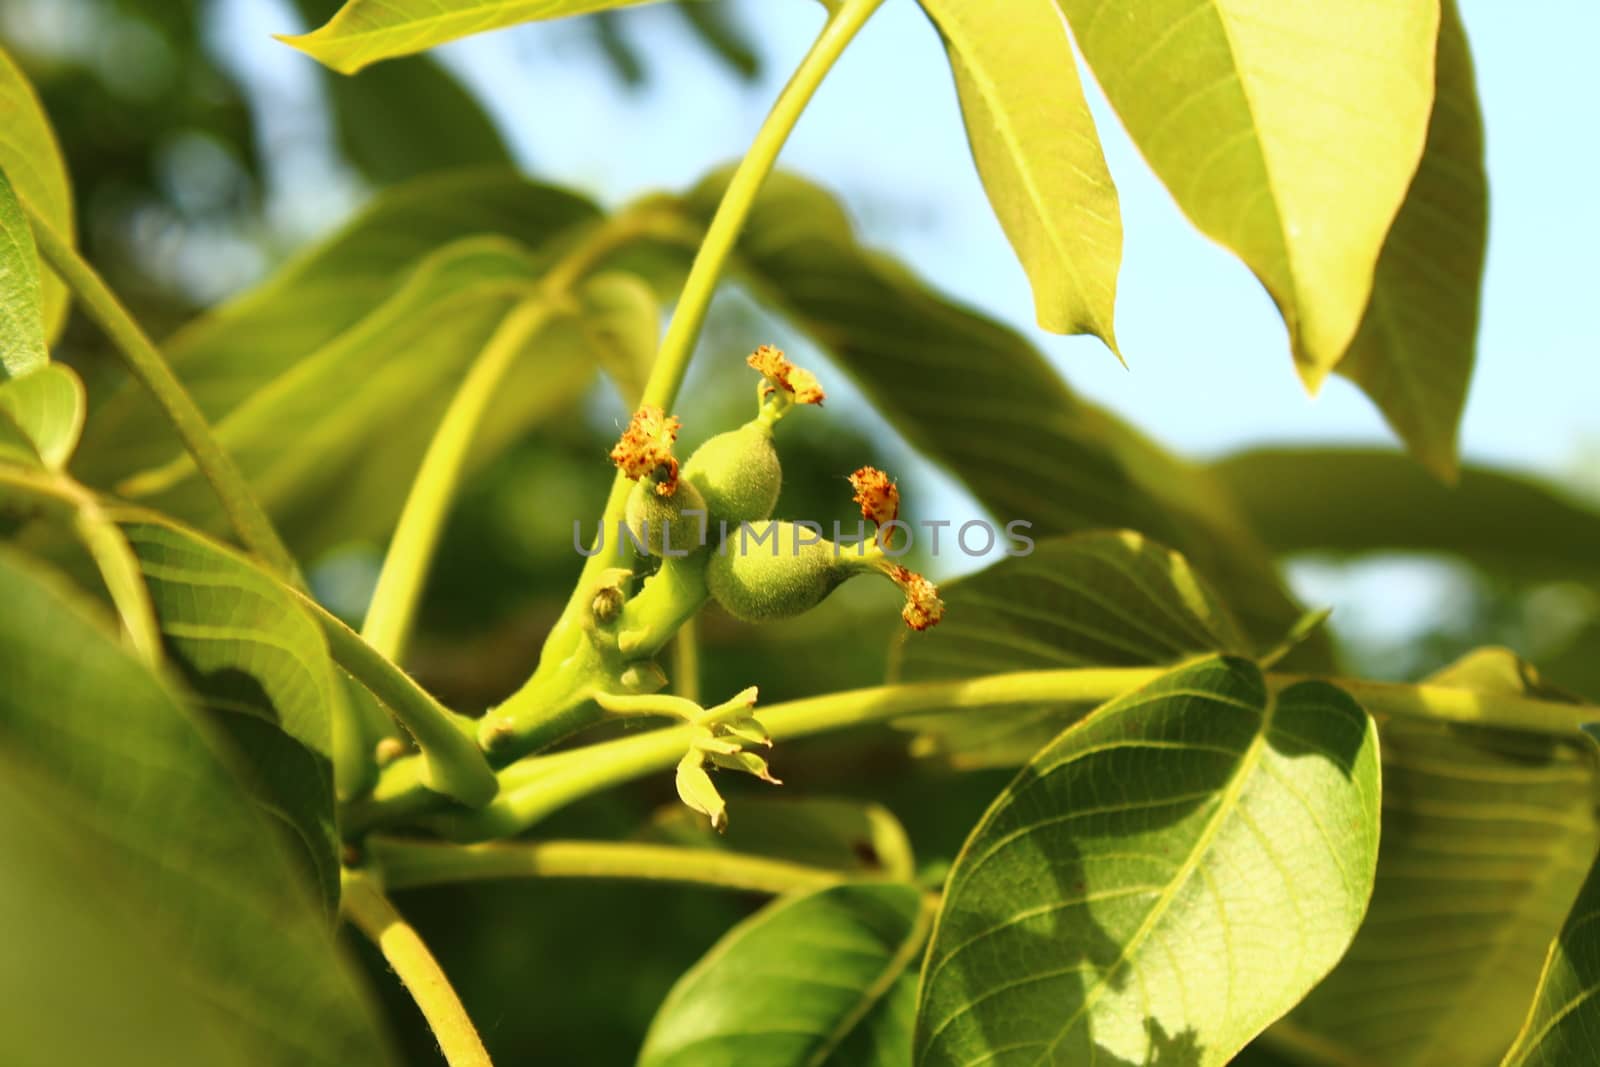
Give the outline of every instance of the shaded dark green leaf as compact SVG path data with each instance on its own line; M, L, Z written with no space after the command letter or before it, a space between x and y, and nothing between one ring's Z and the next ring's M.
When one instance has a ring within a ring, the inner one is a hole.
M1223 459L1212 466L1273 552L1345 555L1389 551L1451 554L1494 573L1533 579L1600 576L1600 513L1533 478L1481 467L1465 467L1456 486L1443 486L1400 454L1359 449L1312 448L1247 451Z
M108 865L120 907L180 970L184 989L204 1005L203 1025L250 1064L341 1067L388 1062L386 1046L360 988L346 969L327 921L258 811L236 782L222 753L176 694L122 649L83 603L20 556L0 550L0 677L0 752L48 784L49 811L67 827L73 845ZM138 972L118 977L142 982Z
M908 682L956 679L1003 672L1101 666L1163 665L1204 652L1246 652L1246 645L1226 609L1180 556L1132 532L1086 534L1040 541L1031 555L1006 559L942 589L947 616L936 629L899 642L893 670L895 679ZM1090 707L1082 704L999 708L913 717L900 724L919 732L913 749L964 769L1022 765Z

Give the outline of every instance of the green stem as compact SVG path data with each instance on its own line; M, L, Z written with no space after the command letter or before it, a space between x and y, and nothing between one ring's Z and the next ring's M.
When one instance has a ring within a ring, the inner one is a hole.
M711 848L702 849L650 844L566 841L462 846L428 841L375 837L368 842L367 855L390 889L480 880L530 877L620 879L681 883L776 894L799 888L817 888L842 882L844 873L787 861Z
M348 918L378 947L422 1012L450 1067L493 1067L487 1052L460 1000L436 960L416 931L403 919L369 877L345 872L341 907Z
M204 416L151 341L144 334L96 272L31 206L28 210L39 252L82 302L87 314L101 327L130 370L162 408L201 473L212 486L242 543L280 574L298 582L298 568L236 465L216 440Z
M460 482L477 427L507 373L530 339L540 332L556 312L556 304L542 294L521 303L505 317L462 381L429 445L396 527L366 617L361 636L379 653L396 661L402 656L448 508Z
M1053 703L1095 705L1111 700L1162 677L1170 667L1049 670L996 674L968 680L890 685L836 693L774 705L757 713L776 741L889 720L911 714ZM693 740L693 728L676 726L553 755L523 760L500 772L501 793L491 804L473 813L443 815L426 822L446 837L468 841L513 836L554 811L592 793L673 767ZM1431 685L1408 685L1333 678L1326 680L1345 689L1374 714L1489 726L1557 736L1573 736L1581 723L1600 718L1600 708ZM1307 679L1304 675L1268 675L1268 684L1274 691Z
M691 616L676 633L672 647L672 684L677 695L690 701L699 702L700 696L699 629L695 617Z
M883 0L845 0L830 8L827 23L773 105L745 156L738 163L695 256L643 392L642 402L669 410L675 402L715 291L756 198L801 114L844 50ZM587 559L573 595L547 639L542 659L563 660L581 639L583 598L605 568L615 565L617 552L598 552ZM601 531L614 531L624 515L631 484L619 473L614 479L603 514ZM537 711L542 702L537 695L517 693L507 703ZM548 732L520 722L516 732L529 735ZM537 671L524 689L544 684Z
M334 659L384 703L415 740L421 752L421 766L415 770L416 780L423 786L473 807L484 805L495 795L499 783L474 739L475 722L448 710L355 632L309 597L301 595L300 599L321 626Z

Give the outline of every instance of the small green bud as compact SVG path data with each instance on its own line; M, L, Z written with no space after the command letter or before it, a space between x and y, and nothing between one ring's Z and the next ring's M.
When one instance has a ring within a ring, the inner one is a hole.
M731 523L762 520L770 517L779 497L782 479L781 465L773 444L770 424L757 419L739 428L710 438L693 453L683 467L681 477L700 492L713 518Z
M667 496L660 495L648 480L641 480L630 492L626 509L627 528L651 555L666 555L683 556L696 551L704 545L708 519L705 502L698 490L681 480L673 493Z
M711 595L731 614L742 621L759 622L793 617L816 606L847 578L862 569L854 548L836 549L836 545L805 528L783 521L753 522L729 532L725 542L711 558L705 574Z

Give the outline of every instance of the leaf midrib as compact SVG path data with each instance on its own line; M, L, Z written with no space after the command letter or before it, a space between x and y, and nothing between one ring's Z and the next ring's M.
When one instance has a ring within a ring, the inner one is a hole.
M1118 973L1164 918L1177 894L1196 872L1242 795L1260 759L1277 707L1277 698L1268 692L1261 713L1261 721L1255 737L1242 755L1237 768L1218 800L1216 810L1208 821L1190 854L1114 962L1090 988L1076 1011L1059 1029L1055 1037L1034 1062L1035 1067L1052 1061L1056 1047L1091 1010L1109 987L1109 978Z

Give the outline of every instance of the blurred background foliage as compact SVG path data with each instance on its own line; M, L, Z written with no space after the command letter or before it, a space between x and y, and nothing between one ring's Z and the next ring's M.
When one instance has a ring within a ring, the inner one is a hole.
M317 100L274 99L271 81L249 77L217 38L222 0L4 0L0 34L37 84L71 165L85 250L155 336L167 335L203 308L265 276L295 249L382 187L434 170L510 159L505 135L470 89L428 56L384 63L348 80L319 71ZM456 979L498 1063L623 1063L631 1058L653 1012L677 976L758 900L687 888L525 882L405 893L399 901ZM469 710L491 705L522 682L582 563L566 546L572 517L598 515L607 480L603 458L624 411L618 395L597 385L572 418L551 420L477 473L453 513L431 582L412 668L451 705ZM1309 559L1293 567L1294 583L1308 602L1339 604L1333 630L1351 669L1381 677L1418 677L1483 644L1507 644L1540 665L1554 682L1600 700L1600 597L1589 583L1492 574L1443 558L1396 571L1366 557ZM713 696L741 689L758 663L763 702L881 682L896 622L893 590L865 582L846 587L820 610L787 624L750 629L712 610L701 621L703 690ZM793 795L871 795L905 820L921 863L948 861L1009 772L946 776L909 759L903 736L884 730L869 744L856 737L784 745L773 765ZM910 460L902 442L832 408L788 421L781 436L787 480L779 513L851 521L844 475L868 461L901 473L909 501L945 488ZM660 776L558 815L541 835L629 837L673 797L670 780ZM762 70L760 38L723 2L672 5L735 90ZM565 23L560 30L615 79L647 92L653 70L629 11ZM308 563L318 593L334 609L357 621L376 573L381 545L353 540ZM695 416L683 455L703 437L748 418L750 383L692 377ZM433 1044L409 1000L366 946L356 944L415 1063L435 1063ZM719 302L704 345L740 351L775 335L760 311L735 295ZM91 398L106 395L118 374L95 331L75 319L61 351L88 379ZM338 0L294 0L303 25L320 24ZM1411 604L1402 628L1385 611L1397 601ZM768 786L731 782L731 798Z

